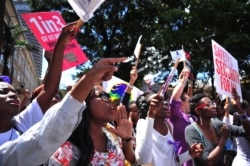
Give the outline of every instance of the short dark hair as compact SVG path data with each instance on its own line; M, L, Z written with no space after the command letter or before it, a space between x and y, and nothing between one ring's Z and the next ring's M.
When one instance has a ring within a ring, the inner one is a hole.
M143 118L144 119L146 118L150 103L148 103L148 100L151 95L155 94L155 93L151 91L147 91L149 92L146 92L142 94L138 97L136 101L136 105L139 110L139 118Z

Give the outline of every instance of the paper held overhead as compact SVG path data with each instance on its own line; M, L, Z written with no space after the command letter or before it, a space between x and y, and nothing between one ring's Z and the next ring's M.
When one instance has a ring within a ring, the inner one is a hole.
M138 39L134 52L134 54L136 58L136 62L135 66L139 65L138 64L141 51L142 46L141 41L142 35L140 35L140 37Z
M142 36L141 34L140 37L139 37L134 51L134 55L135 55L138 60L139 58L142 46L142 44L140 43Z
M93 17L94 13L97 9L105 0L68 0L69 3L73 9L77 14L80 18L80 20L78 22L79 27L85 22L86 22Z

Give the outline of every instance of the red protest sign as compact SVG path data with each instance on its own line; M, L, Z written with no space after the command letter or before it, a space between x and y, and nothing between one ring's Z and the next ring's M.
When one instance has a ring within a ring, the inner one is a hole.
M55 46L57 40L60 34L61 30L66 24L59 12L39 12L35 13L31 13L21 14L24 19L24 20L39 42L45 50L53 50ZM74 39L67 45L64 51L63 70L62 68L63 71L70 68L81 64L87 61L88 59L87 57L80 47L77 41Z

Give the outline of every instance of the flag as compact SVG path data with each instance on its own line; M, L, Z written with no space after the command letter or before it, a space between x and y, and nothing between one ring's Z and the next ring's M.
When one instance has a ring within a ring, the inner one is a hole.
M117 77L113 76L112 76L111 80L102 82L102 86L104 90L105 91L110 94L112 102L113 101L121 99L127 87L128 84L129 83ZM135 87L132 89L131 96L130 100L136 100L138 97L140 95L144 92L142 91L136 87Z
M89 19L93 17L94 13L97 9L105 0L68 0L69 3L73 9L77 14L83 22L87 22Z

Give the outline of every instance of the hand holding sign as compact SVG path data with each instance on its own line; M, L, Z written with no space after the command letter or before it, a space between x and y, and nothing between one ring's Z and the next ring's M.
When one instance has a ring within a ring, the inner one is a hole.
M80 20L78 20L77 26L80 27L83 23L88 21L88 20L92 18L94 13L97 9L105 0L68 0L69 3L74 10L80 18Z
M175 73L179 64L180 60L181 59L177 59L168 76L166 81L165 81L164 85L160 91L159 94L160 96L164 97L164 95L168 87L168 86L172 80Z

